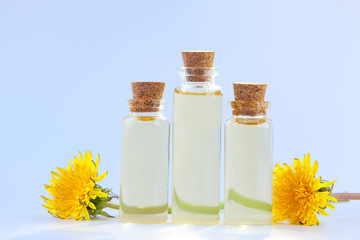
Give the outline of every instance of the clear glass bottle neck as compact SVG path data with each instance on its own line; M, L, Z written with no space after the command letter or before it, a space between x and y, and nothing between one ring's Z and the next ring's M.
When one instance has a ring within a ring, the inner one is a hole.
M133 116L151 117L161 117L163 116L163 112L162 114L161 110L157 111L159 112L130 112L130 115Z
M216 68L198 67L180 67L178 73L181 77L182 79L182 83L181 87L183 88L194 89L198 88L199 89L212 89L217 87L215 84L215 78L218 74L218 69Z
M182 76L182 86L186 88L210 88L216 86L215 83L215 77L210 77L207 79L208 81L199 82L189 81L188 77L184 76Z

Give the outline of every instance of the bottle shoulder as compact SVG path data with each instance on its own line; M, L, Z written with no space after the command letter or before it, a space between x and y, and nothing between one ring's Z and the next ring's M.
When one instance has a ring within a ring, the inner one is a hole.
M182 85L176 87L174 91L176 93L204 93L205 96L206 94L207 93L217 93L220 95L222 95L222 90L220 86L214 84L208 85L186 85L182 84Z
M174 91L175 94L196 95L223 95L223 92L221 87L216 85L204 86L195 87L189 86L179 85L181 86L176 87Z
M169 120L164 116L163 115L157 116L144 116L132 115L128 115L123 118L123 124L127 125L136 124L146 124L150 125L153 124L160 125L158 124L168 125L170 124Z
M244 118L239 118L233 117L227 120L226 119L225 126L228 127L244 127L248 126L250 127L267 128L271 128L273 127L273 123L271 119L267 118L259 119L254 119L248 118L250 119Z

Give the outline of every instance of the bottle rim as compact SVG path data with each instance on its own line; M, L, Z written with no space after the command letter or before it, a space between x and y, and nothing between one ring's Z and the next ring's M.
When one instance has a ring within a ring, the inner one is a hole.
M199 76L206 77L214 77L219 75L219 71L217 67L210 68L206 67L179 67L178 69L178 73L180 76L184 76L188 77L191 76L196 77L194 76L201 77Z

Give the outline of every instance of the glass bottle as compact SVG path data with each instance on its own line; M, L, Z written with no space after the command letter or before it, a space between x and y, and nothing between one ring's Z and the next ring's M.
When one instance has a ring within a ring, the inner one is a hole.
M225 224L272 224L272 213L273 151L273 128L272 121L266 117L266 111L270 102L263 101L267 85L263 84L234 83L235 101L229 102L233 111L233 117L225 122L225 189L224 220Z
M174 94L173 125L172 186L172 222L182 224L217 224L219 219L220 199L220 170L221 148L221 117L222 91L220 87L215 84L215 78L218 74L218 69L212 67L214 52L182 52L185 66L179 69L179 74L182 78L182 84L175 89ZM205 64L205 67L200 67L196 64L187 64L196 58L203 63L210 58L211 64Z
M168 213L168 170L169 148L169 136L170 126L169 122L163 115L161 111L165 102L161 99L165 83L153 82L136 82L132 84L134 99L127 100L130 107L130 114L123 119L122 134L121 185L120 190L120 220L124 222L141 223L167 223Z

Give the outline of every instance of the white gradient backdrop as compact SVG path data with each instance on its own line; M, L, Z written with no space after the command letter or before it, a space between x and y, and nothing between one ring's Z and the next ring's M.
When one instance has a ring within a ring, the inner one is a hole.
M7 216L29 216L45 212L40 195L46 193L42 184L47 183L56 167L65 167L67 161L80 151L90 150L101 155L100 171L109 170L108 176L100 184L111 187L118 193L120 182L121 127L122 118L129 113L125 100L131 96L130 81L166 81L165 98L168 102L164 113L171 121L173 89L181 83L176 69L182 65L180 50L216 50L215 65L220 68L220 74L216 81L224 90L223 124L231 115L227 102L233 98L232 82L259 82L268 84L267 99L273 103L268 116L273 119L275 128L274 162L291 164L293 157L301 157L307 152L320 163L319 174L329 180L337 179L336 191L359 192L360 105L360 2L355 0L257 1L43 1L0 1L0 111L1 195L0 200L1 212Z

